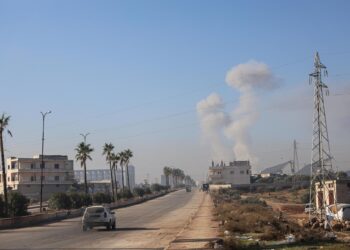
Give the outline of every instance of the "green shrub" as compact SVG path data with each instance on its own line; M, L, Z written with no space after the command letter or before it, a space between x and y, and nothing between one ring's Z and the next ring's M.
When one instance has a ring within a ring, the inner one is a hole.
M128 199L133 198L133 194L129 189L125 189L120 192L120 197L123 199ZM145 192L146 194L146 189Z
M83 202L81 194L77 193L73 193L69 194L71 201L71 207L75 209L80 208L83 206Z
M5 217L5 203L3 199L3 197L4 196L0 195L0 217Z
M99 204L107 203L111 203L112 202L112 198L110 194L102 193L95 193L93 196L93 202Z
M149 187L145 187L145 194L148 195L148 194L152 194L152 192L150 188Z
M55 193L53 194L52 194L48 202L49 208L56 209L56 210L65 209L70 209L72 206L72 201L70 197L70 196L65 193Z
M80 196L81 196L82 206L87 206L92 205L93 201L92 202L92 198L89 194L81 193Z
M9 203L8 210L11 217L16 216L21 216L28 215L28 211L27 211L29 203L29 199L20 193L16 192L13 192L9 193L9 200L8 198Z
M267 205L265 201L255 197L248 197L245 199L240 200L240 202L242 205L245 204L255 204L260 205L266 207Z
M145 193L145 190L141 187L135 187L133 191L136 196L143 197Z

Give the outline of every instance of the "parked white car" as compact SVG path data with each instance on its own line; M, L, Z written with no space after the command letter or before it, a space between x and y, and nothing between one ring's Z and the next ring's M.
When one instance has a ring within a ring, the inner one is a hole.
M86 208L82 219L83 231L85 231L88 229L99 226L105 226L107 230L114 229L116 228L116 223L115 212L111 211L108 207L102 206L91 206Z
M327 206L326 209L326 215L329 221L330 220L338 220L343 221L350 220L350 204L340 203L336 204L335 206L335 204Z

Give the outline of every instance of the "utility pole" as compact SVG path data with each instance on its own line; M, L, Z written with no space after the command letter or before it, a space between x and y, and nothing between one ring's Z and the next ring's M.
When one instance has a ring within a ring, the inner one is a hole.
M332 157L330 151L330 147L327 124L324 100L324 91L327 96L329 93L328 87L322 80L322 75L327 77L328 73L326 67L321 62L317 51L314 60L314 71L309 76L309 82L314 85L314 100L313 128L312 145L311 168L310 191L310 203L317 205L315 206L320 211L319 215L324 219L326 219L325 208L329 199L326 195L326 191L329 186L324 184L328 180L334 180L332 165ZM316 192L316 185L319 187L322 192ZM308 216L311 220L311 211ZM332 197L335 203L336 203L335 197Z
M41 112L42 116L42 145L41 164L40 169L41 167L40 190L40 212L42 212L42 208L43 190L43 178L44 160L44 135L45 123L45 119L46 115L50 114L52 112L50 111L44 112L46 113Z
M90 133L81 134L83 133L79 134L84 138L84 142L86 145L86 138Z

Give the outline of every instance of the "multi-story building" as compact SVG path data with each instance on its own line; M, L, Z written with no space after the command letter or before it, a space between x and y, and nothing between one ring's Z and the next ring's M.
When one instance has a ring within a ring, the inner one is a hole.
M8 189L19 192L31 199L38 200L40 199L41 155L30 158L22 158L12 157L7 159L7 183ZM45 200L49 198L52 193L61 192L66 192L73 183L74 179L73 166L73 160L68 160L68 156L56 155L44 155L43 176L43 199ZM0 186L0 192L3 193L2 184ZM0 182L2 182L2 177L0 173Z
M109 169L90 169L86 170L87 177L87 181L89 182L108 181L110 182L111 178L111 174ZM135 168L132 164L128 166L129 171L129 175L130 187L132 190L135 186ZM79 183L83 183L84 181L84 170L74 170L74 176L75 180ZM119 188L122 187L122 171L119 167L117 170L117 183ZM127 186L127 176L125 168L124 169L124 185Z
M250 162L248 161L235 161L231 162L227 165L221 161L221 163L216 165L212 161L212 165L209 169L208 177L211 184L228 184L237 185L250 184L251 169Z
M335 203L344 203L349 204L350 202L350 179L339 179L335 180L331 180L325 181L324 185L323 185L319 182L315 183L315 190L316 198L315 196L316 205L316 209L319 210L322 208L324 209L324 205L329 206L327 205L331 205Z

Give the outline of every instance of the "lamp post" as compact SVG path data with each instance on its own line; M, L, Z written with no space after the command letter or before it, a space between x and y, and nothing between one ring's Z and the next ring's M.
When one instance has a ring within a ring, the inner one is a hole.
M83 133L79 134L84 138L84 142L86 145L86 138L90 133L81 134Z
M46 113L41 112L42 116L42 120L43 124L42 129L42 146L41 163L41 167L40 165L41 170L40 187L40 212L42 212L42 207L43 189L43 177L44 159L44 137L45 119L46 115L50 114L52 112L50 111L44 112Z

